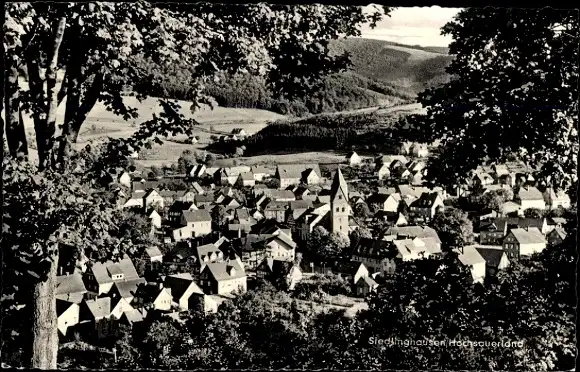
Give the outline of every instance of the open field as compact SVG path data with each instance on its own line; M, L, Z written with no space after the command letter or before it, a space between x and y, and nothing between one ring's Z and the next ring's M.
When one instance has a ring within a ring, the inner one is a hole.
M176 161L184 149L199 150L207 145L212 134L218 135L231 132L233 128L243 127L246 132L251 134L260 130L270 121L284 119L284 116L266 110L217 107L213 109L205 107L193 114L189 108L191 103L183 101L178 101L186 118L193 118L200 123L199 130L195 130L195 135L200 137L199 143L194 145L177 143L169 139L161 146L156 146L151 152L146 154L145 160L149 163L158 165ZM126 97L126 103L131 107L136 108L139 115L138 120L126 121L110 112L105 107L101 102L97 103L89 115L80 132L77 147L80 148L88 142L101 140L107 137L122 138L132 135L138 128L138 124L150 119L153 113L159 113L160 109L156 98L149 98L140 103L135 97ZM24 122L30 144L35 143L33 119L24 114ZM62 123L64 116L65 105L63 101L57 113L57 123ZM35 151L31 151L30 158L35 161L37 157Z

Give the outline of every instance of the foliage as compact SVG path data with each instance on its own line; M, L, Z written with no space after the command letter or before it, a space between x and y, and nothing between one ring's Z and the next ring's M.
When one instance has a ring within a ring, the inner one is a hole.
M428 110L426 119L432 139L441 138L442 151L439 157L431 159L427 176L441 184L450 185L462 179L485 160L503 162L510 156L523 160L535 169L540 169L537 179L555 187L567 189L577 183L578 132L573 123L578 121L577 93L579 20L575 11L552 9L471 8L463 10L443 28L444 34L454 37L449 49L456 56L447 70L455 78L443 86L428 90L419 96L419 100Z
M372 213L369 207L366 203L357 203L353 209L354 209L354 213L355 217L362 218L364 219L372 217Z
M308 253L326 260L332 260L341 257L344 252L344 250L350 246L350 241L347 235L336 233L329 233L323 226L316 226L311 234L308 235L306 246Z
M544 211L541 210L536 208L531 208L524 210L524 215L526 218L541 219L543 218L545 214Z
M461 248L473 243L473 225L467 214L459 209L451 208L445 208L443 211L436 214L431 223L431 227L435 229L442 243L443 250L451 250L457 248Z

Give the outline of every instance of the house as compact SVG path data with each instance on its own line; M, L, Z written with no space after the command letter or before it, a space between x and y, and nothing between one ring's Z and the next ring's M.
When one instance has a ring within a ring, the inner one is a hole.
M235 135L239 137L243 137L247 135L246 131L242 128L236 128L231 131L231 134Z
M427 146L424 144L415 143L411 146L410 150L410 154L415 157L422 158L424 158L428 156L429 152Z
M130 281L140 278L130 258L126 257L117 262L109 261L104 263L98 262L94 262L84 275L85 283L87 290L97 295L109 293L112 287L115 282Z
M80 318L80 307L78 303L71 302L63 300L57 298L56 303L57 323L59 334L66 337L68 328L79 324Z
M160 189L159 194L163 199L164 203L164 205L171 205L176 199L177 201L177 195L178 195L177 191L167 190L161 190Z
M503 269L509 266L509 260L506 253L501 246L496 247L492 246L477 246L476 248L480 255L485 259L486 263L486 277L490 277L496 275L498 271Z
M235 259L229 259L225 261L207 263L203 268L200 274L200 283L202 288L209 294L226 294L238 291L245 292L247 289L247 278L241 259L237 258Z
M441 253L441 245L435 238L419 238L418 237L411 239L407 239L393 240L392 243L398 252L396 257L404 261L408 261L423 258L427 258L433 255L437 255Z
M474 282L479 283L483 283L486 273L486 261L475 247L476 246L465 246L465 247L453 250L458 254L458 258L461 263L469 268Z
M505 236L506 236L511 228L521 228L525 229L534 227L539 229L542 234L547 233L548 229L547 219L517 218L497 218L489 221L482 221L479 227L479 234L480 244L485 245L501 245Z
M571 204L571 200L568 194L562 190L555 192L553 188L548 188L544 194L544 199L547 206L551 209L556 209L560 207L566 209L570 208Z
M208 263L213 262L224 261L224 255L221 249L214 244L207 244L196 247L196 254L197 262L202 266Z
M166 311L170 311L173 299L170 288L165 288L163 283L156 285L148 285L148 284L139 286L135 294L132 304L134 308L149 310Z
M294 193L290 190L280 190L270 189L266 189L263 191L263 195L260 200L265 197L270 199L273 201L285 202L292 201L296 200L296 197Z
M385 232L385 236L391 236L397 239L404 239L425 238L433 238L440 246L441 242L436 231L432 228L427 226L423 227L419 226L404 226L400 227L394 226L396 227L391 227Z
M270 177L270 171L266 168L262 166L252 166L250 169L250 173L252 173L254 177L255 180L261 182L265 179L269 177Z
M410 206L410 212L415 216L425 221L430 221L434 217L436 212L440 209L444 209L444 204L443 200L438 193L434 192L430 193L423 193L420 198L412 202Z
M147 314L145 310L143 310L133 309L133 310L125 312L124 312L119 320L119 323L122 324L132 327L141 322L146 318Z
M57 276L56 281L57 281L56 288L56 298L65 301L75 303L81 303L87 291L82 276L80 273L72 273L74 274L67 275Z
M504 164L493 164L492 167L493 174L495 175L496 180L499 180L503 176L510 175L510 173L506 165Z
M146 248L143 253L143 259L146 261L150 268L152 268L162 263L163 261L163 254L159 248L155 246L151 246L151 247Z
M132 178L128 172L122 172L120 176L118 177L117 181L119 184L124 186L128 188L131 188L132 182Z
M296 244L289 235L281 231L264 241L266 249L266 257L273 258L277 260L293 261L295 257Z
M173 224L179 223L181 221L182 215L184 211L188 211L198 210L198 208L193 201L176 201L169 207L168 214L168 220Z
M151 222L152 226L158 229L160 229L162 225L162 220L161 216L154 208L150 208L146 213L146 215Z
M530 186L524 186L520 187L514 198L520 205L523 210L534 208L541 210L546 209L546 205L542 194L536 187Z
M266 247L263 241L270 235L254 234L248 234L248 235L232 241L233 250L240 256L245 268L251 270L255 270L260 263L266 258Z
M321 183L321 178L320 173L317 173L316 169L309 168L302 173L302 178L303 182L307 185L316 185L320 183Z
M299 266L290 261L283 261L272 258L265 258L258 266L256 269L256 277L272 281L276 284L280 284L275 281L281 279L283 280L284 289L293 290L296 284L302 279L303 275Z
M510 216L515 215L523 217L524 216L524 212L521 205L515 202L511 201L507 201L500 206L500 212L502 216Z
M532 228L523 229L521 228L511 229L503 241L502 247L510 260L516 259L522 256L532 255L533 254L541 251L546 248L547 242L540 230L532 227Z
M143 207L143 200L144 192L142 191L140 192L133 192L129 198L122 204L121 205L122 208Z
M134 309L130 304L128 300L122 297L111 297L111 306L110 315L113 319L118 320L120 319L122 315L126 312L133 311Z
M143 205L145 208L150 207L163 209L165 204L164 198L155 190L153 189L149 189L145 194L143 197Z
M361 238L356 244L352 252L351 261L362 263L372 273L380 272L383 273L390 274L394 273L395 267L393 259L395 256L392 251L390 243L386 241L367 238Z
M355 293L357 296L364 297L368 295L368 294L376 291L378 287L378 285L374 279L369 276L365 276L360 278L359 279L355 284L354 289L355 289Z
M556 227L546 236L549 245L552 246L558 245L562 243L565 239L567 235L564 229L560 227Z
M288 203L281 201L270 201L264 209L264 216L268 219L274 219L280 222L284 222L286 219L286 212L288 208Z
M194 202L197 208L203 208L210 205L214 203L214 197L213 193L208 193L206 194L199 194L195 195L195 200Z
M388 164L383 164L379 166L377 171L376 171L378 179L381 180L387 179L391 177L391 170Z
M146 283L145 279L141 278L137 278L132 280L120 282L115 282L109 292L109 295L112 299L123 298L130 304L132 302L139 286Z
M475 184L482 187L486 186L491 185L493 184L495 180L494 179L489 173L481 171L475 173L475 175L473 179L474 184Z
M202 289L196 284L191 274L189 273L183 273L181 274L177 274L166 276L163 284L164 288L169 289L174 302L183 311L194 308L200 301L199 297L203 297L204 293Z
M347 154L346 159L347 163L351 166L357 166L361 164L362 160L361 158L356 152L352 151Z
M252 187L254 186L256 181L254 175L250 172L243 172L245 173L240 173L236 182L237 187Z
M311 178L311 182L314 182L321 177L320 169L318 164L286 164L282 165L278 165L274 176L280 180L280 188L283 189L287 188L289 186L298 184L304 180L304 176ZM314 172L309 172L310 169Z
M80 306L79 315L80 321L90 321L96 323L102 320L109 318L111 315L111 297L103 297L101 298L97 298L93 300L86 300L82 302Z
M202 164L197 164L192 166L188 169L186 174L191 178L195 179L199 178L205 174L207 168L206 165Z
M349 284L354 285L358 282L359 279L370 276L370 272L365 265L359 262L349 261L345 262L341 262L337 263L333 269L333 272L348 282Z
M389 195L381 194L376 194L370 198L369 203L372 204L376 204L380 206L380 210L387 212L398 212L400 207L401 199L401 195L398 193L394 193Z
M182 227L173 230L173 237L175 241L179 241L190 238L202 236L211 233L212 229L211 225L212 219L210 213L206 210L187 210L182 213L181 221Z

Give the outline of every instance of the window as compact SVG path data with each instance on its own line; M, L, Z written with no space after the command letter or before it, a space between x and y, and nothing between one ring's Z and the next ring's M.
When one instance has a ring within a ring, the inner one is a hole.
M345 207L342 207L342 212L345 212Z
M342 200L342 195L338 195L338 199L341 200Z
M339 212L339 209L341 208L337 207L336 210L336 212Z

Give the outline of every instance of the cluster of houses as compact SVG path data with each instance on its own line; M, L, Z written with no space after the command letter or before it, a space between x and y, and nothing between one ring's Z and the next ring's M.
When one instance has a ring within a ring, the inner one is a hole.
M160 180L145 180L135 173L123 172L117 179L120 208L133 209L151 221L151 231L174 248L164 254L156 247L150 247L116 262L93 263L79 262L73 267L63 267L58 278L58 327L63 336L71 334L71 329L83 328L101 337L111 334L118 323L132 325L141 321L152 311L173 315L193 309L214 313L219 304L248 289L248 282L260 278L284 283L285 289L292 290L303 276L318 272L330 272L347 279L356 296L365 296L379 287L385 278L394 274L398 262L440 255L444 250L437 232L426 225L452 196L444 188L423 186L424 164L422 159L428 155L427 148L419 144L404 144L399 155L381 156L375 160L375 175L377 180L394 179L393 187L379 187L367 195L352 190L339 167L323 176L319 164L280 164L274 170L262 166L208 167L203 164L194 165L187 172L183 189L165 190ZM478 168L473 174L472 185L461 192L483 193L504 188L514 190L514 200L503 207L511 213L481 216L475 225L477 243L457 250L459 263L470 268L474 281L479 282L508 266L511 261L543 250L547 245L560 243L566 236L563 219L524 219L521 211L531 208L542 209L571 206L567 195L551 191L539 192L529 171L520 163ZM331 233L349 234L359 228L360 219L355 219L353 211L361 203L372 206L374 216L362 220L382 219L391 222L390 227L370 238L361 238L351 244L349 253L336 262L317 262L297 258L300 250L316 227L321 226ZM345 159L354 168L364 161L352 151ZM136 266L145 268L139 276Z

